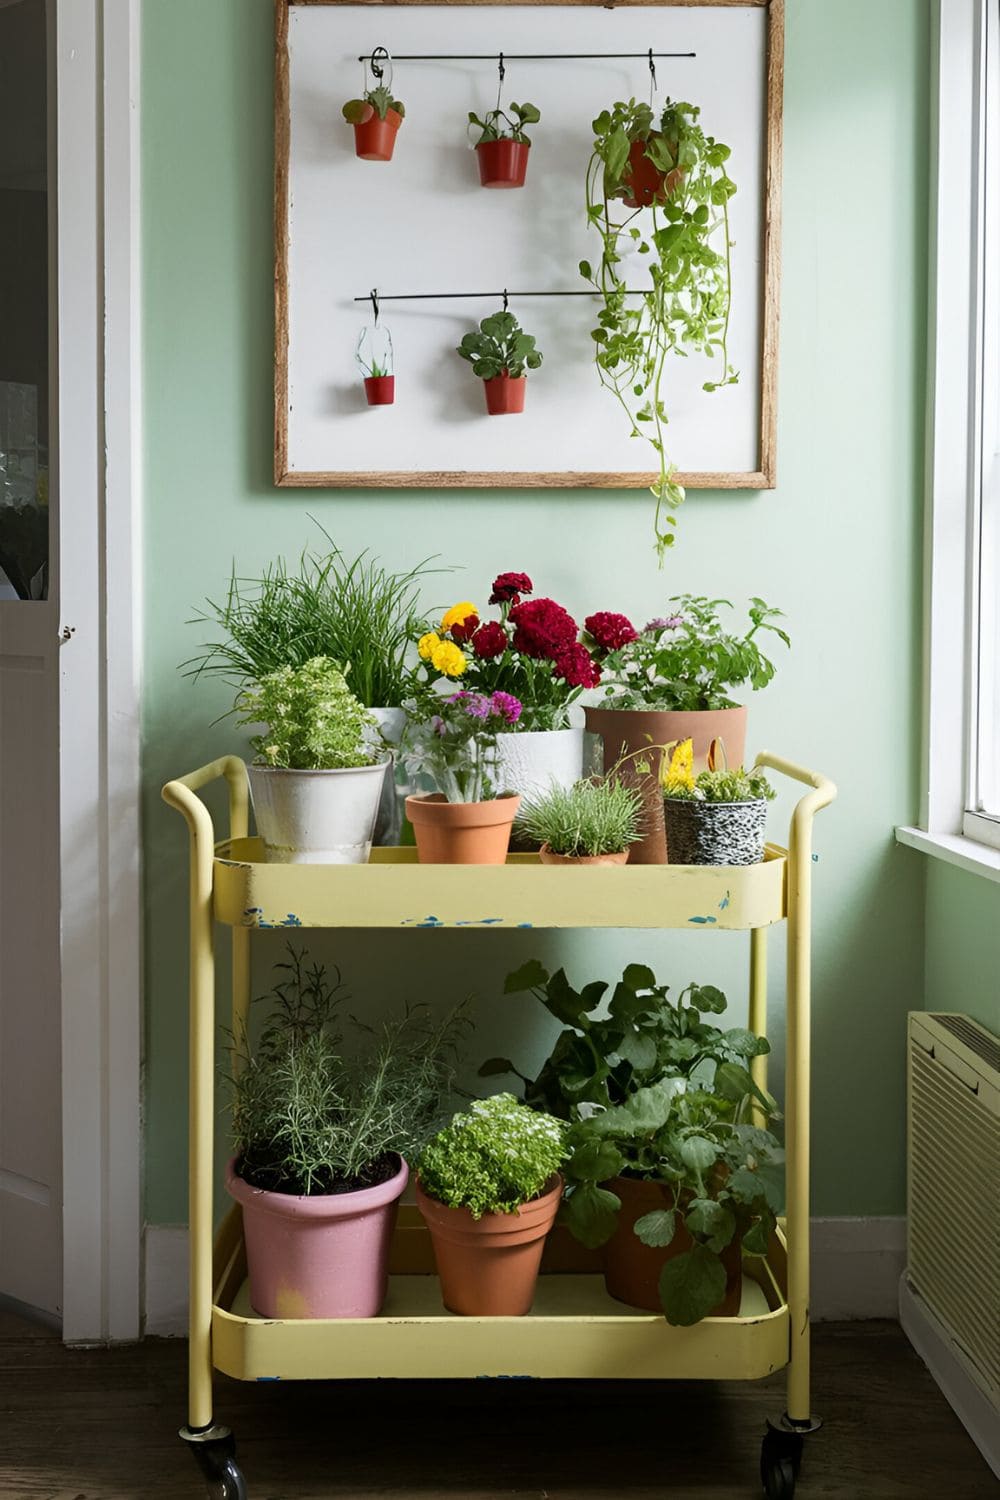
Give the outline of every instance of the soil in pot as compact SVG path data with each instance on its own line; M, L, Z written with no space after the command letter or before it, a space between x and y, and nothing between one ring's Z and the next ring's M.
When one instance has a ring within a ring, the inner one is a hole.
M479 143L476 148L481 184L484 188L509 189L524 187L530 145L525 142L518 142L511 139L499 139Z
M504 372L499 375L483 381L487 410L488 414L518 414L524 411L527 377L523 375L514 377Z
M485 1214L477 1221L467 1209L447 1207L423 1192L418 1177L415 1199L431 1235L444 1305L451 1312L469 1316L522 1316L530 1312L547 1233L552 1227L562 1199L563 1178L557 1173L540 1195L511 1214Z
M407 817L413 826L419 862L423 864L504 864L508 851L512 825L520 805L519 795L504 795L488 801L472 803L449 803L440 793L408 796L406 800Z
M227 1165L226 1184L229 1193L242 1208L252 1307L259 1316L279 1318L367 1318L379 1315L387 1290L389 1250L399 1201L408 1181L408 1167L401 1157L392 1156L382 1180L358 1189L306 1196L267 1191L252 1186L237 1174L235 1159Z
M397 134L403 118L396 110L389 108L383 120L373 108L372 117L362 123L354 124L356 155L363 160L378 161L389 161L392 157Z
M395 376L373 376L364 378L364 387L368 405L374 407L394 404Z
M607 1292L618 1301L655 1312L663 1312L659 1292L659 1275L668 1261L692 1247L693 1240L679 1215L676 1234L668 1246L650 1247L643 1244L634 1232L634 1224L646 1214L670 1206L671 1201L658 1183L619 1176L605 1185L622 1200L616 1232L604 1248ZM742 1291L742 1262L739 1242L735 1239L720 1255L727 1273L726 1294L710 1316L738 1316Z
M651 748L690 738L693 742L695 772L706 769L709 750L714 739L722 742L728 764L735 767L744 761L747 711L745 707L705 711L618 710L600 707L587 707L586 728L601 737L603 748L603 764L606 771L635 752L649 752L649 775L643 775L636 767L637 755L623 768L622 779L641 790L643 805L643 837L629 848L629 864L664 864L667 858L663 800L659 782L662 752Z
M712 803L669 798L664 800L664 812L668 862L672 864L725 866L741 866L759 863L763 860L767 802L764 798L732 803Z
M555 853L544 843L539 850L539 860L544 865L557 865L587 867L604 866L624 866L628 861L628 850L609 854L570 856Z

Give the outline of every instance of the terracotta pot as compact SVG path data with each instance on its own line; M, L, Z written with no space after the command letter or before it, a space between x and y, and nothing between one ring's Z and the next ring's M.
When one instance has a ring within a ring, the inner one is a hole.
M563 1191L563 1178L556 1173L540 1194L511 1214L485 1214L477 1221L466 1208L449 1208L424 1193L418 1177L416 1184L416 1202L431 1234L444 1305L449 1311L468 1316L522 1316L530 1312L546 1237L558 1213Z
M714 740L722 741L729 766L737 767L744 759L747 711L745 707L708 711L618 710L589 706L586 710L586 728L602 738L605 770L609 770L620 760L636 751L650 750L650 774L643 776L635 770L633 760L623 770L623 779L639 788L643 802L643 838L629 848L629 862L636 864L663 864L667 857L662 793L658 782L663 752L650 748L689 738L693 741L695 771L706 769L709 748Z
M368 406L380 406L394 403L395 377L391 376L364 377L364 385Z
M242 1206L252 1308L259 1316L275 1318L370 1318L379 1314L387 1292L388 1256L399 1200L410 1176L405 1161L397 1156L398 1170L385 1183L348 1193L305 1196L258 1190L237 1175L235 1157L229 1161L226 1174L227 1191Z
M539 850L539 861L544 865L593 866L611 865L622 866L628 862L628 850L591 856L568 856L555 853L544 843Z
M619 1176L605 1185L622 1200L616 1232L605 1248L605 1280L608 1293L622 1303L662 1313L659 1291L659 1277L667 1262L692 1247L693 1241L679 1213L675 1237L668 1246L656 1248L644 1245L634 1232L634 1224L646 1214L669 1206L671 1200L658 1183ZM711 1316L738 1316L742 1290L742 1262L739 1242L735 1239L720 1255L727 1272L726 1293L719 1305L712 1310Z
M392 157L397 133L402 122L402 117L396 110L389 108L383 121L375 111L372 117L363 123L354 124L356 155L361 159L375 161L389 161Z
M507 189L524 187L530 144L509 139L480 142L476 147L481 185L486 188Z
M508 851L512 824L520 805L520 796L509 794L488 801L472 803L450 803L439 793L427 795L410 795L406 800L407 815L414 830L419 862L423 864L504 864Z
M618 194L627 206L635 208L650 206L654 201L662 203L670 197L684 176L684 168L677 167L664 174L646 154L647 139L642 138L633 141L630 147L628 164L623 174L621 187ZM658 139L658 133L654 133L648 139Z
M527 375L514 377L504 372L497 376L483 381L488 414L516 414L523 413L525 402Z

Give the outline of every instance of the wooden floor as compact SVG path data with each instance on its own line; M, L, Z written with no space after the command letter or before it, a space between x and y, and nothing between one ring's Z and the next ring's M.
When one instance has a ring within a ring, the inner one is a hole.
M782 1380L742 1386L508 1382L242 1386L219 1378L217 1415L234 1428L252 1500L367 1500L371 1497L422 1500L496 1500L500 1497L565 1500L759 1500L756 1472L764 1416L782 1411ZM193 1463L174 1435L183 1418L185 1346L172 1340L107 1351L66 1351L54 1337L0 1316L0 1496L28 1500L205 1500ZM815 1407L828 1424L808 1445L796 1500L997 1500L1000 1488L895 1324L823 1325L815 1331Z

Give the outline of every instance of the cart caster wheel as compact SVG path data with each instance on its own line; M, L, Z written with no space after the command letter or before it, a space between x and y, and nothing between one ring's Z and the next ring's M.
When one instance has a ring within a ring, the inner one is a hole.
M189 1446L206 1482L207 1500L247 1500L248 1494L244 1477L235 1460L235 1440L227 1427L214 1426L199 1432L184 1427L180 1432L181 1439Z
M798 1434L782 1431L769 1426L762 1443L760 1466L761 1481L767 1500L793 1500L802 1456L802 1437Z

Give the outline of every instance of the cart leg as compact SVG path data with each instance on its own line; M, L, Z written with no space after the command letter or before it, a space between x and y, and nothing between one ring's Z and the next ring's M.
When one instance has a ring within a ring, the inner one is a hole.
M244 1478L235 1460L235 1441L229 1429L219 1424L198 1431L185 1426L178 1435L189 1447L206 1481L208 1500L247 1500L247 1491Z
M750 972L748 1026L756 1035L766 1038L768 1021L767 1008L767 954L768 928L751 928L750 939ZM761 1055L751 1061L750 1071L755 1085L763 1092L767 1091L768 1071L767 1055ZM754 1122L762 1127L767 1123L762 1105L754 1104Z

